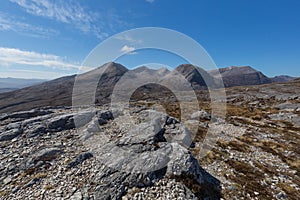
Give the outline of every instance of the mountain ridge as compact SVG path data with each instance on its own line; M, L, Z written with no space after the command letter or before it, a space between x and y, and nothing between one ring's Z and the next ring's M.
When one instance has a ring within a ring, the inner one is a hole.
M252 85L256 85L272 83L271 79L269 78L261 72L256 70L253 68L249 66L242 66L238 67L236 66L232 66L230 67L217 69L215 70L211 70L211 74L215 77L217 78L218 72L219 72L223 80L224 86L227 87L239 86Z
M75 82L82 84L82 91L77 91L79 92L77 96L86 96L89 94L95 97L95 103L102 105L110 102L111 95L116 84L125 73L130 72L137 75L140 73L144 74L147 79L147 72L156 73L162 73L160 76L172 79L176 73L182 74L194 90L201 90L207 88L206 82L212 85L218 73L218 70L206 71L199 67L188 64L180 65L172 71L161 69L150 69L144 66L136 69L130 70L118 63L110 62L83 74L63 77L32 86L17 90L0 94L0 113L24 110L41 107L52 106L71 106L72 104L73 87ZM262 73L248 66L242 67L235 67L223 68L219 69L221 75L223 79L225 87L249 85L270 84L274 83L273 81ZM147 92L154 90L158 94L163 87L151 87L147 87ZM95 92L92 87L95 80L98 84ZM175 79L171 82L164 82L172 85ZM141 92L145 92L142 87ZM98 74L102 74L101 78Z

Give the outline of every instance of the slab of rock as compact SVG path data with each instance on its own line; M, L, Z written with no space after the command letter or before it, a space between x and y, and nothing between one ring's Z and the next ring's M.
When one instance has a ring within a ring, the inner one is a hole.
M75 122L74 124L73 114L64 114L66 115L62 115L49 119L47 123L47 129L52 132L56 132L64 130L72 129L75 128Z
M20 128L13 128L15 129L11 129L7 131L0 133L0 141L6 141L11 140L22 134L22 129Z
M63 153L63 152L60 148L56 148L54 147L52 148L47 148L40 150L32 155L21 165L20 169L23 170L27 170L31 169L34 170L42 166L48 162L53 160Z
M57 148L46 148L41 150L33 156L34 161L50 161L54 159L62 153L64 152L61 149Z
M91 153L87 152L88 153L84 153L80 155L77 157L67 165L67 168L72 168L80 164L84 161L88 159L93 157L93 155Z
M26 127L25 133L26 137L30 137L28 138L34 137L38 135L42 135L46 133L47 132L47 128L45 124L41 123L36 123L32 125Z
M4 120L9 118L16 119L14 118L19 118L26 119L39 116L46 115L54 112L50 111L51 110L44 110L32 109L34 110L26 111L17 112L3 116L1 120Z
M148 187L158 180L164 177L190 177L195 183L200 185L209 183L212 189L216 191L219 190L219 182L203 170L197 161L188 150L186 146L177 142L169 142L164 137L166 129L172 128L174 124L179 123L176 119L169 117L164 114L156 112L151 114L150 118L145 117L146 121L140 124L135 128L126 133L119 139L113 140L105 144L97 146L93 151L93 153L102 168L94 181L100 183L96 189L94 195L95 199L120 199L126 192L125 188L140 187ZM101 136L94 136L94 142L97 143L97 140L101 140ZM185 131L179 129L178 134ZM190 134L187 132L182 135Z

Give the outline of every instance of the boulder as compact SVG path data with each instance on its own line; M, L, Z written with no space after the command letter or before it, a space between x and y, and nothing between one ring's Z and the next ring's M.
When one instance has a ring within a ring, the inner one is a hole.
M51 132L56 132L71 129L75 128L75 122L74 124L73 114L64 114L66 115L62 115L49 119L47 123L47 129Z
M67 165L67 168L72 168L80 164L84 161L88 159L93 157L94 156L90 153L89 152L81 154L72 161Z
M38 135L42 135L46 133L47 131L47 127L43 124L37 123L39 124L34 125L36 126L27 127L27 130L25 131L26 137L34 137Z
M211 117L210 113L209 113L204 110L200 110L196 112L195 112L191 115L191 119L193 119L200 120L198 119L205 120L210 120L211 118Z
M100 125L106 124L108 120L112 120L114 119L113 114L111 111L105 110L101 110L103 111L98 111L97 114L99 126Z

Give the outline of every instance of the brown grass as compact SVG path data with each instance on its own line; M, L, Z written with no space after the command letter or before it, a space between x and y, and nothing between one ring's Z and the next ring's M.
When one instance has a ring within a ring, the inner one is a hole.
M296 189L289 185L291 184L287 183L279 183L277 186L280 188L288 195L289 199L294 200L298 200L300 196L300 192L296 190Z
M36 174L32 177L38 179L39 179L47 177L47 174L43 172L40 172Z
M253 198L253 194L254 190L259 192L258 198L261 199L271 199L273 196L271 192L266 188L260 185L260 181L261 181L263 177L263 173L255 169L250 165L246 163L231 159L227 161L227 164L234 168L237 173L234 175L229 175L228 178L237 183L243 186L243 191L250 194Z
M45 191L46 190L50 190L56 188L52 185L48 184L44 186Z

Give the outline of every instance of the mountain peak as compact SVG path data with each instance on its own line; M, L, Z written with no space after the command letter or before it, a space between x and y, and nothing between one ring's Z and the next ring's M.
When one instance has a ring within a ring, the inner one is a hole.
M100 68L105 67L107 67L105 71L107 73L109 73L119 71L128 71L128 69L122 65L118 63L112 62L108 62L110 63L107 63L101 66Z
M225 68L221 68L219 69L220 73L229 72L232 74L234 73L239 74L246 74L258 72L258 71L253 68L250 66L232 66Z
M210 73L212 75L216 78L218 78L220 74L224 83L225 87L237 86L242 85L255 85L271 83L271 79L266 76L261 72L256 70L253 68L249 66L230 66L230 67L215 69L217 70L211 70Z
M199 67L195 66L191 64L180 64L175 70L184 76L192 85L194 89L197 89L203 87L207 87L207 84L211 85L214 83L213 78L212 76L208 74L205 70Z
M152 70L145 66L140 66L138 67L137 67L131 70L132 71L136 73L139 73L144 71L148 71Z

